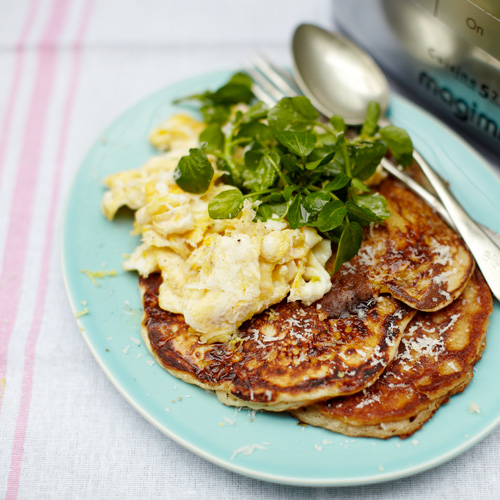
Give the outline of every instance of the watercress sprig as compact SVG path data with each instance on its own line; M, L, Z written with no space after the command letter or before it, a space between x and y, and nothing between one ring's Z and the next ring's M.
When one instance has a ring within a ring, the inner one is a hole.
M256 218L264 221L269 219L280 220L286 218L290 227L294 229L307 225L315 228L325 237L337 243L334 273L345 262L357 254L362 242L362 226L375 222L381 222L389 217L385 198L368 187L364 182L372 176L383 157L390 152L403 167L411 164L413 149L411 139L403 129L394 126L378 127L380 108L376 102L368 106L365 122L357 134L347 129L342 118L335 115L327 122L323 120L307 98L303 96L282 99L269 110L262 102L252 102L251 80L246 74L238 73L219 89L188 97L182 100L198 100L201 105L200 110L207 125L201 134L199 148L191 149L189 155L182 158L174 174L177 184L185 191L200 194L208 189L215 173L206 155L214 156L219 169L225 173L222 180L233 186L214 197L208 205L209 215L215 219L236 217L242 209L246 198L257 203ZM234 110L234 106L241 103L248 105L245 111Z

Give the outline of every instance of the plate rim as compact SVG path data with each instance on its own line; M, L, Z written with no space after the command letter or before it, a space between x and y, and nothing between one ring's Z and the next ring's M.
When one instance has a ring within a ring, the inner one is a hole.
M460 455L478 443L500 425L500 414L472 438L462 442L445 453L413 466L396 471L375 473L355 478L313 478L283 475L263 472L250 467L242 466L232 461L218 457L175 433L151 414L148 410L135 401L127 386L121 382L110 367L106 365L104 356L100 355L88 334L80 318L75 318L78 328L94 358L107 377L122 396L141 416L172 440L201 457L225 469L251 478L279 484L310 487L370 485L405 478L436 467ZM73 314L78 312L77 299L73 295L70 283L66 250L66 227L68 223L68 210L77 179L94 148L99 144L98 138L91 145L73 175L73 180L69 187L63 208L59 242L60 256L64 286ZM419 114L449 135L471 154L477 162L500 182L499 174L479 153L451 128L429 112L403 96L393 92L390 101L390 110L393 103L401 103ZM168 90L184 84L196 83L201 80L217 80L234 73L235 69L227 69L193 76L170 84L148 95L129 107L112 120L99 136L105 135L111 127L129 113Z

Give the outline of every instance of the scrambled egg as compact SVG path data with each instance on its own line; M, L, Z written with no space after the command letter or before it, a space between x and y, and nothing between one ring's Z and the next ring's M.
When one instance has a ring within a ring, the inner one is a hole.
M242 211L236 219L213 220L208 214L208 203L215 195L231 187L218 181L221 173L217 171L207 192L201 195L186 193L178 187L173 178L173 172L181 156L187 154L188 148L196 146L201 124L188 117L175 116L152 133L151 140L158 147L171 150L164 154L150 159L142 168L118 173L104 180L108 190L103 197L102 210L109 219L113 218L119 207L125 205L136 210L134 233L142 235L142 242L124 264L124 269L137 271L143 276L160 271L163 279L159 295L160 307L170 312L183 314L188 325L206 342L226 341L242 323L288 296L289 301L299 300L308 305L322 297L331 287L330 275L323 267L332 254L330 241L323 239L311 226L292 230L286 221L254 222L255 210L250 201L246 199ZM168 134L160 131L177 130L179 122L185 125L181 134Z

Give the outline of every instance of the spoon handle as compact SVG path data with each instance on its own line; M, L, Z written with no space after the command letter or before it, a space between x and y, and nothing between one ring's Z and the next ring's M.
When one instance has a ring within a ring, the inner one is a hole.
M468 214L457 201L441 178L436 174L420 153L414 150L414 158L420 166L423 172L433 187L448 213L456 228L469 248L485 278L494 296L500 301L500 249Z

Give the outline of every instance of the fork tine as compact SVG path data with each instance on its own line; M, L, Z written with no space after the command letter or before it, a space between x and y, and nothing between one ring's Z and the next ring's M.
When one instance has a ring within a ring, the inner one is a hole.
M268 106L272 106L278 101L282 98L286 96L286 94L278 88L269 80L261 73L253 68L249 67L246 71L254 82L252 89L257 97L261 100L265 102Z
M273 107L276 102L276 100L267 93L260 85L257 81L257 77L258 79L260 75L256 75L257 71L250 67L246 67L246 72L252 80L252 91L258 100L262 101L269 107Z
M297 89L292 86L292 80L290 76L277 67L261 54L254 54L251 59L253 63L263 75L264 75L283 93L291 97L299 95Z
M266 107L271 108L276 104L276 100L267 94L259 85L254 82L252 86L252 91L259 101L265 102L264 103L268 106Z

